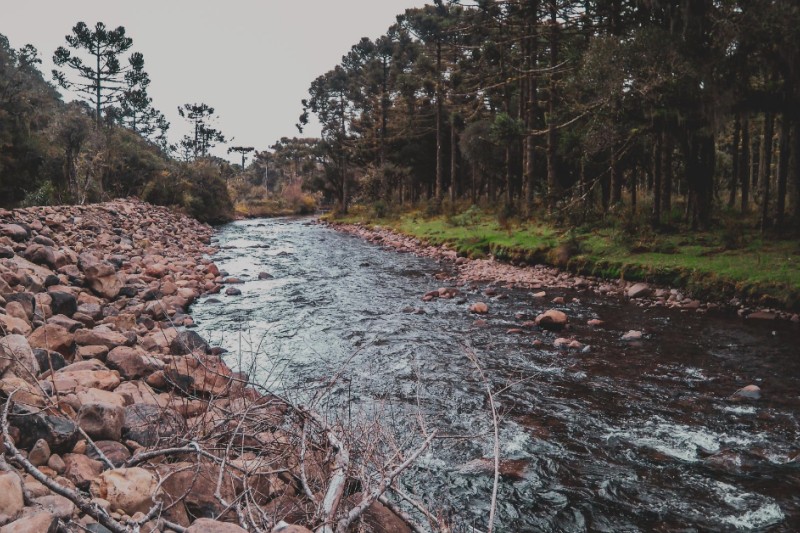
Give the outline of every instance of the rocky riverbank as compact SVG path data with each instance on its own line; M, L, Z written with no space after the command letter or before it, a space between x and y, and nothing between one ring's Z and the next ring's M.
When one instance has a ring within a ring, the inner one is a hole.
M461 256L447 245L437 246L431 245L417 238L403 234L386 227L372 227L360 224L344 224L333 221L324 222L338 230L403 253L412 253L452 264L454 276L443 276L443 281L455 285L475 283L487 283L531 289L535 297L548 298L547 290L589 290L604 296L627 299L641 307L664 307L681 309L687 312L703 313L717 309L728 309L734 311L740 316L752 319L772 320L779 319L800 322L800 316L780 309L750 307L736 299L726 302L702 301L679 289L653 286L646 283L621 280L611 280L590 276L580 276L547 265L521 266L498 261L493 258L483 259L473 259ZM557 300L553 303L564 303Z
M199 295L218 292L226 278L210 260L212 228L175 212L133 199L88 206L42 207L0 211L0 387L4 456L0 458L0 533L72 531L145 531L232 532L249 530L298 532L309 531L296 523L318 528L362 504L376 531L405 531L406 526L373 496L343 500L330 451L338 437L316 415L295 408L249 382L247 375L230 370L220 352L187 328L194 324L186 309ZM308 432L300 422L310 420Z

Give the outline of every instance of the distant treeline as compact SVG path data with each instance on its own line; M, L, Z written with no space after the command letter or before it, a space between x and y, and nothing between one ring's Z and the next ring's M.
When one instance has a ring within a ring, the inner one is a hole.
M326 189L344 210L352 199L399 205L426 203L435 211L445 202L480 202L516 213L579 211L600 216L623 207L646 212L654 226L679 216L694 227L708 227L718 209L757 213L762 228L782 228L800 219L800 3L774 0L681 0L666 2L631 0L567 0L437 1L432 5L405 11L382 38L357 42L337 66L312 82L299 127L314 113L322 125L322 139L317 151L325 170Z

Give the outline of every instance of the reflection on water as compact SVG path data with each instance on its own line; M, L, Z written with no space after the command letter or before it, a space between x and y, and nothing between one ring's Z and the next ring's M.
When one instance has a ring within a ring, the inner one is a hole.
M469 304L484 299L479 288L462 287L467 303L450 300L421 303L421 295L444 284L433 276L448 266L407 254L398 254L301 220L238 221L220 229L216 261L220 268L245 281L238 297L217 296L200 301L191 309L201 333L229 349L228 362L244 367L289 396L304 401L344 366L348 369L327 396L333 407L378 410L386 423L413 431L420 411L429 426L448 434L477 435L469 439L440 441L402 482L432 506L454 514L462 525L485 526L491 491L491 427L484 387L465 354L468 347L476 352L495 390L511 385L501 396L503 472L498 519L499 531L800 531L800 471L796 462L800 392L799 330L792 324L744 322L735 317L707 316L662 309L645 311L625 303L576 292L547 294L581 302L557 306L571 317L571 334L590 347L585 352L551 349L555 334L533 331L521 336L506 333L551 306L521 290L498 288L485 327L476 327L466 310ZM732 402L729 395L750 382L762 386L763 398L757 402ZM619 337L632 328L647 333L642 342L625 344ZM598 316L606 322L601 328L587 327L585 321ZM259 281L260 271L275 276ZM534 338L545 342L534 348Z

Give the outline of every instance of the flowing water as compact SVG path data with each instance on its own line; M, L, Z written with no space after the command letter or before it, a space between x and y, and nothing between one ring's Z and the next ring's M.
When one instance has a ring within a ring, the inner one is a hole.
M548 290L547 300L533 298L528 290L497 288L498 295L490 299L480 293L488 284L462 288L463 298L421 303L422 294L444 285L435 275L450 268L427 258L397 253L304 220L244 220L221 227L216 238L220 251L214 258L220 268L243 280L241 297L219 295L202 299L191 309L200 333L230 350L228 362L250 368L260 379L302 402L326 389L323 405L346 417L363 412L377 414L386 426L417 435L420 422L444 435L468 437L438 440L403 479L404 486L462 526L486 527L491 494L492 425L486 385L467 354L474 353L498 398L502 465L497 524L498 531L609 532L800 531L800 426L800 330L795 324L743 320L731 315L642 309L623 301L587 293ZM560 294L569 304L557 306L570 316L572 334L589 347L581 351L551 348L555 334L533 330L523 335L506 332L553 306L546 301ZM491 309L485 326L476 326L466 307L476 301L487 301ZM730 397L739 387L758 383L763 394L760 400L733 401ZM642 341L622 342L621 335L632 328L646 332ZM599 329L584 325L593 317L606 321ZM267 271L274 278L259 280L258 273ZM328 390L332 376L340 376Z

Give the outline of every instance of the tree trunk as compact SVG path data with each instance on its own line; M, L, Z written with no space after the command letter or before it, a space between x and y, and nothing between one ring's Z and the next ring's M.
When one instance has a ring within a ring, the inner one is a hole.
M704 129L689 132L685 145L686 163L686 173L689 184L689 199L692 229L707 229L710 224L713 196L713 180L715 165L715 144L714 135Z
M533 207L535 182L536 138L532 133L536 128L539 112L537 90L537 78L533 71L536 64L538 49L538 16L539 0L530 0L529 5L532 19L528 27L528 43L529 47L527 61L528 70L526 127L527 135L525 141L525 149L526 153L524 174L525 178L524 192L525 196L525 211L528 216L532 213Z
M436 202L441 202L443 195L443 157L442 153L443 149L442 126L443 101L442 80L442 58L441 41L439 37L436 44L436 77L436 158L435 196Z
M746 213L748 209L750 185L750 170L751 166L750 159L751 150L750 133L750 127L749 114L745 112L742 121L742 138L741 140L742 148L740 153L741 161L738 168L739 176L738 176L741 188L741 209L742 213Z
M638 171L636 166L630 172L630 182L629 187L630 191L631 207L632 212L635 213L637 206L637 187Z
M454 115L451 119L450 156L450 197L451 207L454 207L457 193L458 158L457 144L458 140L457 125L457 120Z
M556 82L557 78L555 72L551 70L548 100L548 110L547 159L548 181L548 202L551 212L555 207L558 196L558 184L556 170L556 149L557 139L555 125L555 115L556 107L555 103L556 95ZM558 47L559 43L557 11L557 0L550 0L549 6L550 16L550 68L555 69L558 62Z
M663 144L662 139L663 136L661 132L657 132L655 137L655 141L653 147L652 163L653 181L653 217L652 222L654 226L658 226L661 221L662 182L662 148Z
M793 124L791 137L792 145L790 164L790 169L791 183L793 191L791 195L792 201L792 210L795 226L800 228L800 120L795 119Z
M662 173L663 188L662 197L662 215L666 213L669 217L672 209L673 175L672 163L673 157L673 138L665 133L662 148L663 152Z
M737 191L737 185L739 177L739 150L741 131L741 127L740 112L735 115L733 136L732 155L732 172L729 184L729 191L728 208L732 208L735 204Z
M784 218L785 214L786 199L788 176L787 178L790 153L790 122L789 113L783 112L782 117L779 147L778 179L777 186L777 201L776 218L779 229L783 229Z
M762 200L761 229L763 233L769 227L769 209L770 193L771 171L773 152L774 115L771 111L765 114L762 147L762 151L759 169L759 179L762 189Z
M609 172L610 176L611 192L611 196L610 201L612 205L618 204L621 200L622 194L622 177L620 173L616 151L616 146L612 143Z

